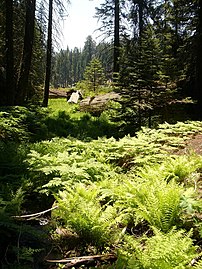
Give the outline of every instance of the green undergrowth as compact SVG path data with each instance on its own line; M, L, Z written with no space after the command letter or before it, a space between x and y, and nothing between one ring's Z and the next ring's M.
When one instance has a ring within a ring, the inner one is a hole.
M78 255L84 255L89 248L93 248L93 254L113 252L118 256L116 264L105 268L189 268L191 262L200 255L202 229L200 212L202 208L201 198L201 183L202 157L190 151L185 155L177 155L178 150L186 146L186 142L202 131L202 122L179 123L175 125L163 124L156 130L144 128L134 137L127 136L118 140L103 138L86 142L71 138L55 138L49 141L35 143L27 156L26 165L27 163L29 177L34 179L29 182L39 194L53 196L58 207L52 214L52 219L55 229L65 229L74 234L79 242L74 249ZM58 235L53 231L53 237ZM71 252L71 246L67 250Z
M121 135L118 130L119 124L111 121L109 111L105 111L99 116L94 116L87 112L83 112L79 111L79 104L70 104L64 99L50 99L49 104L50 113L45 122L49 131L49 137L65 137L70 136L82 140L87 140L96 139L104 136L108 138L112 136L117 138Z
M48 131L44 121L48 115L47 109L40 108L35 106L29 106L29 108L16 106L17 107L0 107L0 142L4 142L6 143L10 142L21 143L25 141L33 142L39 140L47 138Z
M15 107L0 107L0 140L7 143L10 142L21 143L34 142L49 139L56 137L66 137L70 136L82 140L90 140L105 136L109 137L113 136L117 138L121 136L118 131L119 123L113 123L110 119L110 114L108 111L104 112L97 118L89 113L79 111L78 105L67 103L66 99L56 99L52 100L50 99L48 108L41 108L36 106L22 107L17 106Z
M179 155L179 150L183 149L189 141L202 131L202 123L198 121L183 122L172 125L165 123L154 129L142 128L135 137L126 136L120 139L103 137L86 139L80 139L71 136L50 138L42 141L20 144L14 148L10 142L6 156L6 141L2 140L1 145L3 154L0 155L2 168L0 176L1 197L0 202L0 229L3 240L1 247L1 261L5 268L21 268L27 268L41 257L39 268L46 265L44 261L47 253L52 254L53 260L75 256L83 256L109 253L116 255L116 260L113 264L101 262L86 268L101 268L176 269L201 268L202 227L201 218L202 204L201 200L202 194L201 184L202 180L202 157L190 150L183 155ZM59 206L44 216L49 220L43 225L38 225L44 221L43 215L23 222L13 216L33 213L47 209L53 206ZM44 241L37 245L30 242L38 242L39 235L36 229L31 234L30 225L34 228L40 226L39 230L46 238L48 244ZM56 263L55 268L65 268L62 264Z

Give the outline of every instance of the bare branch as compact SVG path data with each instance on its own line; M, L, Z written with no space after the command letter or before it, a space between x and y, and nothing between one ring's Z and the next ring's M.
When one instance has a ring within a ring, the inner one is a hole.
M66 263L65 268L70 268L78 265L81 264L87 263L98 260L100 261L113 260L115 261L117 259L115 255L113 254L105 254L101 255L86 256L78 257L74 257L65 259L57 260L46 260L47 262L52 263Z
M51 208L44 211L32 214L17 216L13 216L13 218L24 218L37 217L44 214L57 208L59 207L57 206L55 206Z

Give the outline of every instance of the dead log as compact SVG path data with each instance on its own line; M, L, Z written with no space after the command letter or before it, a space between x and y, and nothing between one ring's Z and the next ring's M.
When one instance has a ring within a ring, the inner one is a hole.
M87 256L75 257L58 260L46 260L46 262L53 263L63 263L65 264L65 268L69 268L77 266L84 264L89 264L93 262L112 262L116 261L117 257L113 254L105 254L101 255L97 255Z

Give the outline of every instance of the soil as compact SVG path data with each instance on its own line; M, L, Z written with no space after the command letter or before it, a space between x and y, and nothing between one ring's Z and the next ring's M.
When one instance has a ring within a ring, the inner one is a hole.
M186 154L192 152L197 154L202 155L202 134L198 134L196 135L189 138L191 139L189 139L185 142L185 146L184 148L179 150L178 153L179 154L181 155Z

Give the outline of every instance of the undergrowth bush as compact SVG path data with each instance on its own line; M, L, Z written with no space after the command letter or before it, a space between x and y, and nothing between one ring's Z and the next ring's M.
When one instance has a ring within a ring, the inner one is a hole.
M86 142L70 138L55 138L49 141L44 141L33 145L32 149L28 155L27 162L31 175L38 175L39 180L37 180L39 188L44 185L46 189L55 189L55 191L67 184L67 182L85 180L97 181L102 180L106 177L112 179L115 173L120 172L124 173L130 170L134 173L140 173L140 168L143 167L142 173L148 174L144 176L154 175L170 181L173 177L180 182L184 180L191 174L201 167L201 160L193 157L168 157L170 150L177 145L177 141L183 146L183 138L178 136L179 132L175 133L171 125L171 131L162 133L163 128L155 133L153 129L149 131L144 130L135 137L128 136L118 140L111 138L102 138ZM185 131L191 127L183 127L180 136L185 134ZM198 132L200 128L197 126L195 132ZM147 173L147 165L151 172ZM189 126L194 124L188 123ZM157 166L162 163L161 167ZM151 163L154 168L152 170ZM160 170L161 172L155 172ZM40 184L40 178L42 179Z
M166 180L167 181L174 179L178 182L183 183L181 182L193 184L194 178L194 174L196 179L197 175L197 171L201 169L202 164L202 160L201 156L193 155L194 154L190 155L179 155L167 156L161 163L157 163L152 166L148 165L144 165L143 167L138 168L137 174L139 177L143 177L149 180L152 180L152 178L161 178Z
M0 140L8 142L9 141L17 142L30 141L35 141L47 138L47 127L44 122L47 115L47 109L43 109L35 106L30 106L29 108L16 106L17 107L4 107L0 108Z
M17 220L14 216L21 211L22 200L24 196L23 197L20 189L15 196L14 195L11 201L1 200L0 203L0 239L1 237L0 252L1 268L9 269L10 268L30 268L34 264L35 256L39 254L45 250L45 240L47 243L47 235L38 229L32 226Z

